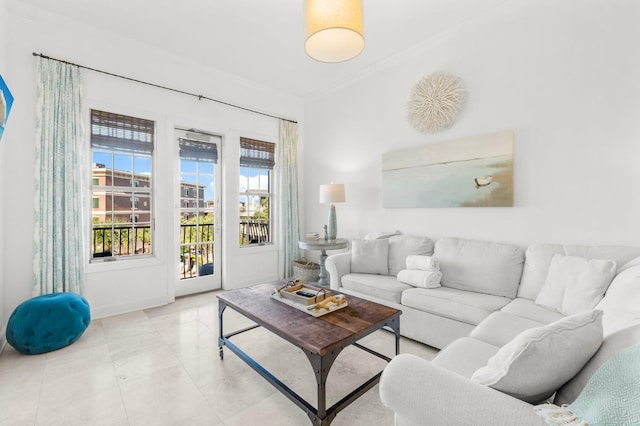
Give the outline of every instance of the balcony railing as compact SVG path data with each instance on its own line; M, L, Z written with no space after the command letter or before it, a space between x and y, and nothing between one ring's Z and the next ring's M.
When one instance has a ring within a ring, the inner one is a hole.
M268 222L249 220L240 221L240 226L239 233L241 245L254 244L262 244L270 242L269 230L269 226Z
M110 224L107 226L99 225L93 227L92 234L92 257L99 257L122 256L147 253L151 252L150 233L150 225L134 225L116 224L112 226Z
M126 256L151 252L151 230L150 225L112 224L107 225L94 225L92 232L92 258L119 256ZM180 278L187 278L211 274L213 273L214 250L214 224L180 224ZM261 221L245 220L239 222L240 245L255 244L262 244L270 242L269 224Z
M213 266L214 258L214 231L213 224L181 224L180 229L180 261L179 265L180 273L180 279L191 278L200 276L213 274L214 270Z

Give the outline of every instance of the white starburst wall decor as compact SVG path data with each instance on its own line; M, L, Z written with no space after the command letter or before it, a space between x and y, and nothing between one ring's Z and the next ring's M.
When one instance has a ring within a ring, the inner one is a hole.
M408 119L411 125L420 132L435 132L450 127L462 108L465 92L460 78L452 74L443 72L437 72L426 76L416 83L412 90L408 105Z

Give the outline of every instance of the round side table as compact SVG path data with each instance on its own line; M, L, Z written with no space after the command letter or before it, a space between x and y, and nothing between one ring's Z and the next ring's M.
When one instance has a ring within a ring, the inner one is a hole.
M318 285L326 286L330 283L327 279L327 273L325 265L326 258L328 257L326 251L329 250L334 250L347 248L348 244L348 240L343 238L339 238L332 240L326 240L322 239L316 240L302 240L298 242L299 248L307 250L321 250L320 259L320 268Z

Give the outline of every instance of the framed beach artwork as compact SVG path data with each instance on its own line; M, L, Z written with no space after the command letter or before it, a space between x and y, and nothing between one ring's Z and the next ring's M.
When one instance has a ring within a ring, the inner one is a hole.
M497 133L471 137L442 143L437 143L385 153L382 159L383 195L383 208L457 207L513 207L513 158L514 132L510 130Z
M9 115L14 99L1 75L0 76L0 141L4 132L5 126L8 120Z

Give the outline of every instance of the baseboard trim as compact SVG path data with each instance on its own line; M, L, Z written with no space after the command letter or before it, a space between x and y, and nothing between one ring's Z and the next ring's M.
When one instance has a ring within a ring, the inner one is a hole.
M98 307L97 308L91 307L91 315L92 319L98 319L145 309L166 305L169 303L166 296L162 296L140 301L131 302Z

